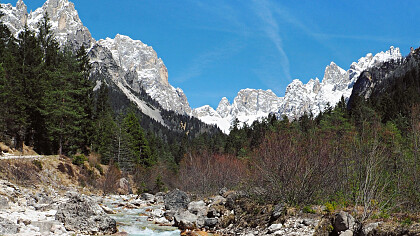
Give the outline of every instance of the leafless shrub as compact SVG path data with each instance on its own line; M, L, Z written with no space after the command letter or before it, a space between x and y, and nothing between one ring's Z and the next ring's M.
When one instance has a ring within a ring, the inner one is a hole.
M237 187L242 182L247 180L247 176L248 172L245 160L241 160L234 156L218 154L211 154L206 151L201 152L189 153L183 160L180 165L179 176L179 187L187 191L193 191L204 194L214 193L224 187L230 188Z
M39 169L29 160L4 160L6 161L1 161L1 172L5 175L4 177L10 181L14 182L20 185L31 185L35 183L39 180L38 175L38 173Z
M121 173L120 169L115 165L116 164L110 163L109 167L105 175L105 179L104 180L102 189L105 194L112 193L116 193L118 189L118 181L121 177Z

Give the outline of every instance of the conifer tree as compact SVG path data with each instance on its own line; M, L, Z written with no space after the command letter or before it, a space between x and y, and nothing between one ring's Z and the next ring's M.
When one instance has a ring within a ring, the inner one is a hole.
M129 148L133 160L138 164L145 166L150 166L155 162L152 158L151 151L149 144L145 136L143 129L141 128L139 120L132 110L128 112L123 121L123 126L124 132L126 136L126 141Z
M30 116L31 124L30 128L33 133L32 142L38 152L45 153L52 153L51 146L49 142L48 130L45 123L45 116L43 116L43 111L45 103L45 93L50 89L54 79L52 76L54 71L57 70L60 60L60 50L59 45L55 38L54 34L51 28L50 22L47 13L38 24L38 32L36 36L39 47L38 51L41 56L41 60L40 69L37 74L38 78L33 93L30 94L33 107L32 106Z
M95 100L94 125L93 136L92 138L94 150L98 152L101 156L101 160L102 164L108 164L111 158L115 157L114 150L118 148L116 141L118 132L116 124L114 120L114 116L109 102L108 89L107 85L102 85L97 91Z

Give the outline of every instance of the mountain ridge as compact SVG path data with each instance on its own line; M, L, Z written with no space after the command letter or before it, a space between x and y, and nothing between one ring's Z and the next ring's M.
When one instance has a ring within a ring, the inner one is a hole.
M266 118L269 114L273 114L279 117L286 116L290 119L297 119L306 113L316 115L330 106L336 105L343 96L347 102L350 97L353 86L362 72L368 69L379 65L388 61L397 60L402 58L400 50L391 46L388 51L376 53L375 57L372 53L368 53L365 57L361 57L357 62L353 62L347 71L343 69L333 62L326 66L324 77L321 82L318 78L311 79L305 84L298 79L293 80L287 87L284 97L279 97L270 90L244 89L239 91L232 104L224 96L216 110L209 106L205 106L194 109L192 114L207 124L216 124L224 133L229 133L229 130L235 119L238 119L240 123L250 125L256 120Z
M16 37L27 23L29 29L36 31L37 25L47 12L53 30L60 45L64 45L69 46L75 50L82 46L88 49L88 51L92 50L95 45L100 45L107 49L100 50L105 54L101 57L91 58L91 62L97 62L99 58L111 55L113 57L106 60L109 64L111 59L115 60L115 65L120 66L125 74L130 73L137 76L131 76L129 81L120 81L125 86L137 91L139 86L143 86L149 95L160 103L164 109L171 110L183 115L189 115L191 110L186 97L182 89L173 87L168 81L168 71L161 58L159 58L153 48L143 43L139 40L132 40L129 36L125 36L118 34L114 39L108 38L96 41L92 36L88 28L84 26L73 3L67 0L47 0L41 7L30 13L27 12L27 8L23 1L19 0L14 8L11 4L2 4L1 11L5 13L3 20ZM131 49L136 57L130 58L128 53ZM133 59L140 59L135 66ZM118 51L112 50L113 47L118 47ZM128 58L121 62L120 58ZM110 50L111 54L104 51ZM128 99L132 94L127 94ZM116 77L114 81L118 81Z
M114 39L109 38L97 40L93 38L88 28L84 26L73 3L67 0L49 0L36 10L28 13L27 8L23 1L19 0L15 7L10 4L1 4L0 12L5 13L2 21L13 33L17 37L27 24L29 30L37 32L38 24L47 13L50 20L51 27L61 47L66 47L76 52L83 45L87 51L92 67L89 78L95 85L94 91L99 90L101 86L109 87L109 98L121 100L111 102L116 113L123 112L123 109L128 109L130 103L134 104L143 119L142 123L157 133L166 135L169 130L181 134L187 134L194 136L205 131L214 132L217 128L203 123L195 117L190 116L191 110L186 97L182 89L173 87L168 80L168 72L165 65L154 49L138 40L133 40L128 36L116 35Z
M145 114L163 125L167 124L162 118L161 111L151 109L135 96L142 88L150 97L158 102L163 109L175 112L179 114L195 117L210 125L217 125L223 132L228 133L233 121L237 119L243 124L251 125L253 121L267 117L270 113L281 117L285 115L290 119L296 119L306 113L318 114L329 106L333 106L343 97L348 100L351 94L353 86L359 76L363 71L387 61L401 59L401 54L399 48L390 47L388 51L378 53L374 55L370 53L351 64L347 71L332 62L326 67L322 82L317 78L311 79L305 84L296 78L287 86L284 97L279 97L271 90L244 89L239 91L231 104L225 96L220 102L216 109L207 106L191 109L187 98L182 89L173 87L169 82L169 73L163 61L152 47L145 44L139 40L134 40L127 36L118 34L113 38L95 40L80 19L73 3L67 0L47 0L43 6L28 14L26 4L19 0L14 8L11 4L2 4L6 17L5 21L15 35L23 29L24 23L28 23L28 27L35 30L37 23L46 12L50 16L53 30L56 34L61 45L69 45L75 49L81 46L88 48L91 62L95 65L96 74L108 73L108 81L95 81L97 89L104 84L112 83ZM94 77L100 80L100 75Z

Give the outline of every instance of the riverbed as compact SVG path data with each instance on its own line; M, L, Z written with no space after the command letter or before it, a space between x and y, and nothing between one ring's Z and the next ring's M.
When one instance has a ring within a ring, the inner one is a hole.
M116 220L119 232L125 232L132 236L178 236L182 233L180 230L174 227L168 226L163 226L156 223L150 220L152 213L162 211L165 205L161 204L146 205L139 208L130 209L125 206L127 201L118 196L111 196L103 198L103 205L104 205L113 210L116 214L109 214L109 216Z

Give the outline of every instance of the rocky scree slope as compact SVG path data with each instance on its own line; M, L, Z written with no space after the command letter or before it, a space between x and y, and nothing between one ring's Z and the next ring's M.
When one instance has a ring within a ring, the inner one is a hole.
M299 80L293 80L287 87L284 97L279 97L270 90L266 90L246 89L239 91L231 105L227 98L222 98L216 110L209 106L205 106L194 109L192 114L208 124L216 124L223 132L228 133L233 120L237 119L242 123L252 124L255 120L267 117L271 113L281 117L285 115L290 119L296 119L300 117L304 114L318 114L329 106L335 106L340 100L342 96L347 102L353 90L353 86L363 71L379 66L386 62L400 60L402 57L399 48L390 47L388 51L378 53L374 56L370 53L351 64L349 69L346 71L333 62L326 67L324 77L321 83L318 78L309 80L305 85Z

